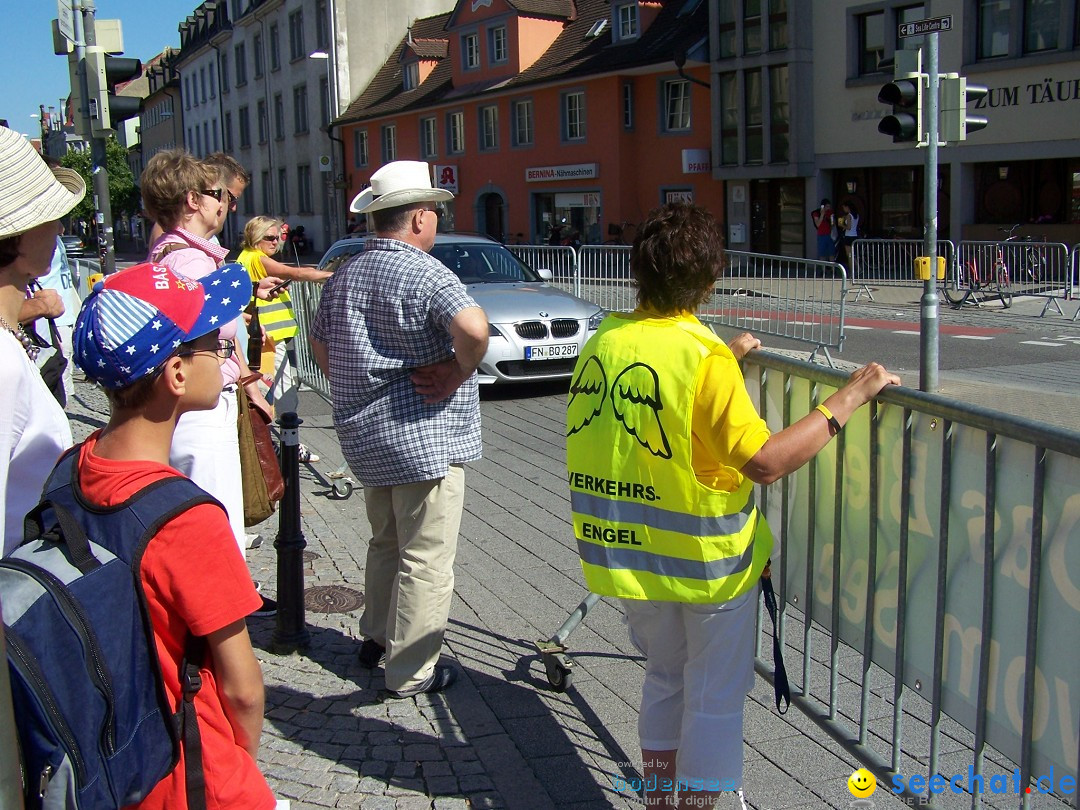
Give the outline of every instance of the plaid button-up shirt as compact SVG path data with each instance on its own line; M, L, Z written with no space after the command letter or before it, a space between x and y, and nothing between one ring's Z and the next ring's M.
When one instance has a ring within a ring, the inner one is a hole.
M477 305L459 279L440 262L419 249L394 239L368 238L362 252L338 269L324 286L319 307L311 328L311 336L327 345L335 425L346 461L363 486L389 486L445 477L449 466L481 458L481 440L478 385L475 374L448 399L434 405L425 404L410 382L411 369L452 357L451 321L460 311Z

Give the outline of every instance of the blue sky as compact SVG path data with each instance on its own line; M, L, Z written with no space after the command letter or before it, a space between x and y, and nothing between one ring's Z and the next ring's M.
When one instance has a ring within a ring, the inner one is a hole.
M36 116L40 104L59 106L59 99L70 93L66 58L53 54L49 22L57 16L56 0L8 0L3 24L0 31L0 119L7 119L11 129L36 136L40 130ZM199 5L199 0L96 0L96 18L101 19L122 19L125 55L147 61L168 46L179 47L178 25Z

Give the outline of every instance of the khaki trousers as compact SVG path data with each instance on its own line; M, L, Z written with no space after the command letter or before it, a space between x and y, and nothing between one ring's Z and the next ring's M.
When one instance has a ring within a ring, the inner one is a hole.
M453 567L464 498L464 468L460 465L451 465L445 478L394 486L365 488L366 507L372 533L367 556L365 578L366 600L359 627L362 635L386 646L385 681L388 689L406 693L421 688L431 676L440 652L454 587Z

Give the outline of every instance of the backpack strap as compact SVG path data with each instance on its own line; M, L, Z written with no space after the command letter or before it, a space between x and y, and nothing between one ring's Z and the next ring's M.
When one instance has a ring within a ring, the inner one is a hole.
M191 246L180 242L169 242L164 245L151 257L151 261L156 263L161 261L166 255L176 251L191 248Z
M201 735L199 730L194 702L196 695L202 687L200 668L206 653L205 638L189 635L179 669L182 698L179 711L175 715L185 755L185 786L189 810L206 810L205 777L202 762Z

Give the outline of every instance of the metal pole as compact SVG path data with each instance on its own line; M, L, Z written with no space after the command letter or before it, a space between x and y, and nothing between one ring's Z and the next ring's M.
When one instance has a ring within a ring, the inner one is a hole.
M88 121L86 130L91 147L92 167L92 179L99 251L102 272L107 275L115 271L115 256L113 238L113 226L108 183L106 139L94 137ZM80 16L79 12L79 0L72 0L77 39L84 42L86 46L96 46L95 16L96 10L93 0L82 0ZM80 80L83 86L82 98L88 103L88 85L85 72L84 51L80 56Z
M273 651L280 654L290 653L309 646L310 636L306 626L304 607L304 578L302 553L307 544L301 530L300 513L299 448L298 429L302 422L295 412L287 412L278 419L281 436L281 464L285 490L279 511L279 531L274 545L277 552L278 607L276 615L276 624L271 643Z
M926 190L924 244L925 255L929 257L930 269L929 278L924 281L924 290L920 302L920 390L928 392L938 391L939 345L939 299L937 293L937 249L938 145L939 126L938 117L939 98L938 49L938 32L929 33L926 51L927 61L928 86L925 90L923 117L925 124L927 142L925 162L925 186Z

